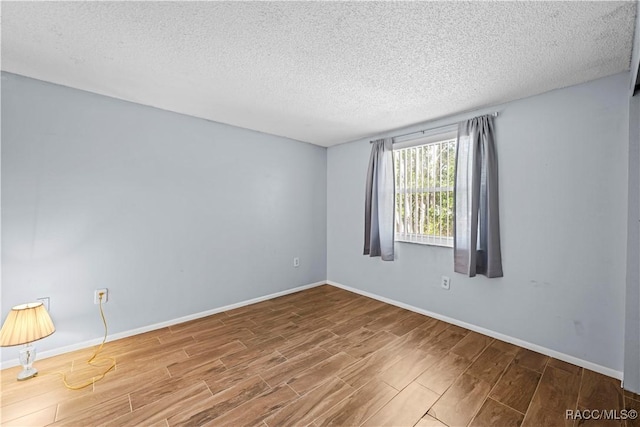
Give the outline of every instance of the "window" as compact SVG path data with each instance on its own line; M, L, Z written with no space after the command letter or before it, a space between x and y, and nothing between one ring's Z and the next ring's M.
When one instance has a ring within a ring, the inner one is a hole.
M394 144L395 187L396 197L395 225L396 241L402 241L442 246L453 247L454 193L456 145L457 130L449 128L434 134L404 142L400 141Z

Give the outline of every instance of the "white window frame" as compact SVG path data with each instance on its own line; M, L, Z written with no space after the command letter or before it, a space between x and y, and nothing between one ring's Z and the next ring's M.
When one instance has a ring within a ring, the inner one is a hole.
M407 179L408 173L414 167L422 167L425 161L429 163L428 148L421 148L446 142L455 144L457 136L457 124L424 132L418 137L407 137L403 139L397 138L394 142L394 168L404 163L406 169L402 171L396 171L396 222L393 227L396 227L395 241L446 247L453 247L453 224L445 230L441 230L436 234L431 235L415 232L416 228L420 228L425 222L431 220L428 216L430 197L424 198L423 193L441 193L445 191L453 191L454 181L452 177L447 186L424 187L424 177L413 176ZM411 221L404 217L403 223L399 223L401 215L398 210L399 194L405 194L404 201L409 197L416 197L416 199L410 200L409 205L420 203L422 207L422 216L420 210L411 209ZM450 153L445 160L447 168L452 164L455 169L455 145L452 159ZM415 156L412 162L408 157L400 158L396 156L406 156L408 149L416 148ZM445 204L447 210L453 213L453 205ZM443 159L439 159L437 166L443 167ZM440 199L439 208L443 205L442 199Z

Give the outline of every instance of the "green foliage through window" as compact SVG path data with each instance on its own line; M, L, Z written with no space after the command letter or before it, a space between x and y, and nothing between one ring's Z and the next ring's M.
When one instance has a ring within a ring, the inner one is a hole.
M395 220L396 240L411 241L449 246L452 246L453 230L453 222L456 139L450 139L441 142L394 150L396 193L396 211Z

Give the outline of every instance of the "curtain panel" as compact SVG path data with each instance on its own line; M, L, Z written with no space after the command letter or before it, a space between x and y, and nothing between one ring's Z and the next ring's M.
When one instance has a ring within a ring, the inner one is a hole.
M366 182L365 205L364 255L375 257L379 256L385 261L394 261L394 224L395 202L395 176L394 172L392 138L373 141Z
M455 209L454 234L454 270L472 277L479 273L491 277L503 277L500 242L498 190L498 166L495 148L493 116L487 115L474 118L459 124L457 145L455 191L454 201Z

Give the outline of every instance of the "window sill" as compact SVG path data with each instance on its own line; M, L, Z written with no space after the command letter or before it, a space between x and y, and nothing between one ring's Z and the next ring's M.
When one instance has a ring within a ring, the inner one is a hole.
M429 246L433 246L453 249L453 238L441 238L419 237L416 236L411 239L396 238L394 242L414 244Z

